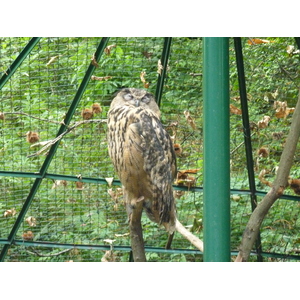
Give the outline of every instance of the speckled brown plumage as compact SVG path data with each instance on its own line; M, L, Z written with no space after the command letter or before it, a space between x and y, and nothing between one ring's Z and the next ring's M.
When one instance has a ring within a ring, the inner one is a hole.
M149 218L156 223L163 224L168 231L172 233L175 229L175 224L176 216L172 185L176 172L176 161L174 149L170 138L160 121L160 112L153 95L144 90L132 88L127 88L120 91L112 101L108 115L108 139L109 153L117 173L123 186L127 212L130 220L131 214L141 203Z

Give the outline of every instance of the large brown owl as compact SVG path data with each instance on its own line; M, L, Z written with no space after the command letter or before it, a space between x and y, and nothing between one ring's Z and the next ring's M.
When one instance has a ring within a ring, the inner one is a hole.
M159 224L163 224L170 233L173 233L175 229L175 208L172 185L176 172L176 160L173 145L169 135L164 128L160 121L160 112L153 95L144 90L133 88L125 88L120 91L112 101L108 115L108 139L109 153L117 173L123 186L127 212L130 222L133 213L141 214L140 210L144 209L150 219Z

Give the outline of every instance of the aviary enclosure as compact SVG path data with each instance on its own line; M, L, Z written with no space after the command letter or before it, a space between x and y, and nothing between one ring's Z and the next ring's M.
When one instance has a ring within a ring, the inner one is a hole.
M179 220L198 237L203 238L203 181L204 175L203 134L203 38L74 38L7 38L0 38L0 162L0 256L2 261L131 261L129 231L122 196L122 190L108 156L106 138L106 116L113 94L122 87L146 88L155 95L162 112L162 121L173 139L179 171L174 185ZM299 38L229 38L230 140L230 253L233 261L237 254L243 233L252 211L269 190L276 174L299 93ZM288 186L269 211L260 228L260 232L250 256L250 261L288 261L300 259L299 189L295 185L300 174L299 146L295 153ZM147 261L203 261L203 254L176 233L170 249L165 249L168 236L165 231L144 217L143 222ZM249 136L245 139L245 124L249 125ZM239 63L243 65L245 77L238 70ZM215 107L219 111L225 108Z

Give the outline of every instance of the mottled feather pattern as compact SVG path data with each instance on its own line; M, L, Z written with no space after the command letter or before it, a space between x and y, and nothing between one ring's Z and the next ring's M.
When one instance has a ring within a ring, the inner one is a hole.
M159 110L152 95L148 95L145 101L142 94L146 91L135 89L126 89L127 94L129 91L134 96L128 96L123 90L116 96L111 105L108 115L108 130L109 154L124 188L124 191L131 200L131 206L138 199L143 199L144 203L144 208L150 219L158 223L169 223L170 227L174 227L175 219L175 208L172 185L176 172L176 161L175 154L172 142L168 134L161 123L159 118L160 114Z

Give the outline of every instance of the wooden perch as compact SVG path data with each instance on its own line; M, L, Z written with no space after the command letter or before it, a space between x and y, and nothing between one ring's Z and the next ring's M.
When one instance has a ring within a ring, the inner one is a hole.
M288 179L291 167L293 165L296 148L300 134L300 90L299 92L298 101L293 115L289 134L288 135L284 149L281 156L278 171L275 179L270 190L267 194L258 205L253 212L244 231L240 248L238 255L235 261L238 262L243 262L248 260L251 250L258 235L260 227L266 215L271 207L274 203L283 193L288 184Z
M192 244L202 252L203 252L203 243L199 238L194 235L180 223L178 219L176 219L175 227L178 232Z

